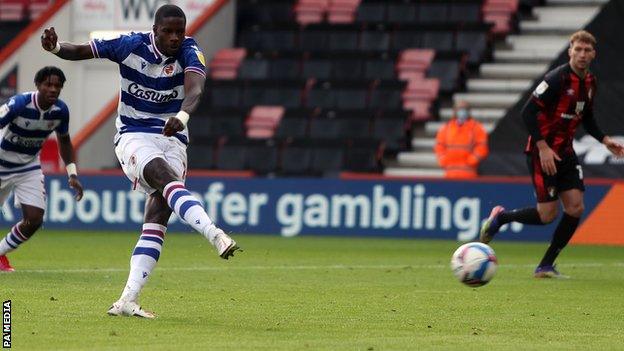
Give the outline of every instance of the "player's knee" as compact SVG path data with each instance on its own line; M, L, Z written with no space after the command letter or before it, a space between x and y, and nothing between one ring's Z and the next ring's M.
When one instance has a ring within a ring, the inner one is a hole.
M556 218L558 214L557 208L550 208L548 209L543 209L539 211L540 218L542 222L542 223L547 224L553 222Z
M584 211L584 204L582 203L577 203L579 204L574 204L567 206L566 205L565 212L569 215L575 217L581 217Z
M173 170L165 163L159 159L155 159L155 161L150 162L145 168L143 174L144 177L150 185L158 189L161 189L169 183L173 181L180 180Z
M29 236L33 234L42 226L43 222L43 216L34 216L27 218L23 219L22 223L21 228L25 234Z

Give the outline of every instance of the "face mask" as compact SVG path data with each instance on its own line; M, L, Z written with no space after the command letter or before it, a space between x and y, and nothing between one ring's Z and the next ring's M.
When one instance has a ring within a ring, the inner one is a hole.
M468 110L464 109L460 109L456 111L456 116L458 123L463 124L468 118L469 117Z

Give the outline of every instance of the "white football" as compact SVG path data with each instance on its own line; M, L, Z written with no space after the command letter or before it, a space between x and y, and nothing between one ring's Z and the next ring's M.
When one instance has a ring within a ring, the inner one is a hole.
M454 253L451 260L451 268L456 278L461 282L472 287L478 287L487 284L494 276L497 270L498 265L496 255L491 247L483 243L471 242L460 246Z

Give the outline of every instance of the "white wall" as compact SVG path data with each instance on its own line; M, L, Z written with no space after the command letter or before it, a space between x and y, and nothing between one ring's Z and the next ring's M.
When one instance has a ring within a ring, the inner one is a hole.
M15 54L2 64L0 68L0 77L4 76L17 62L18 66L18 75L17 86L18 92L31 91L36 89L33 82L35 73L41 68L48 65L53 65L62 69L67 77L67 81L60 97L69 105L71 115L70 122L70 131L72 135L79 131L108 101L118 89L118 82L113 74L117 70L116 65L111 62L69 61L62 60L54 55L42 50L39 37L44 28L54 26L59 36L61 41L77 41L72 35L71 3L68 3L59 11L21 46Z

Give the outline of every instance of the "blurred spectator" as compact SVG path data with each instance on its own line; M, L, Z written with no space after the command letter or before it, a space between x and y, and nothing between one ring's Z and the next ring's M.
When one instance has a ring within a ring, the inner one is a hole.
M482 125L471 117L468 103L464 101L457 101L454 107L453 118L439 129L436 138L436 144L434 148L440 165L445 171L446 178L469 178L476 177L478 164L486 157L489 152L487 142L488 136Z

